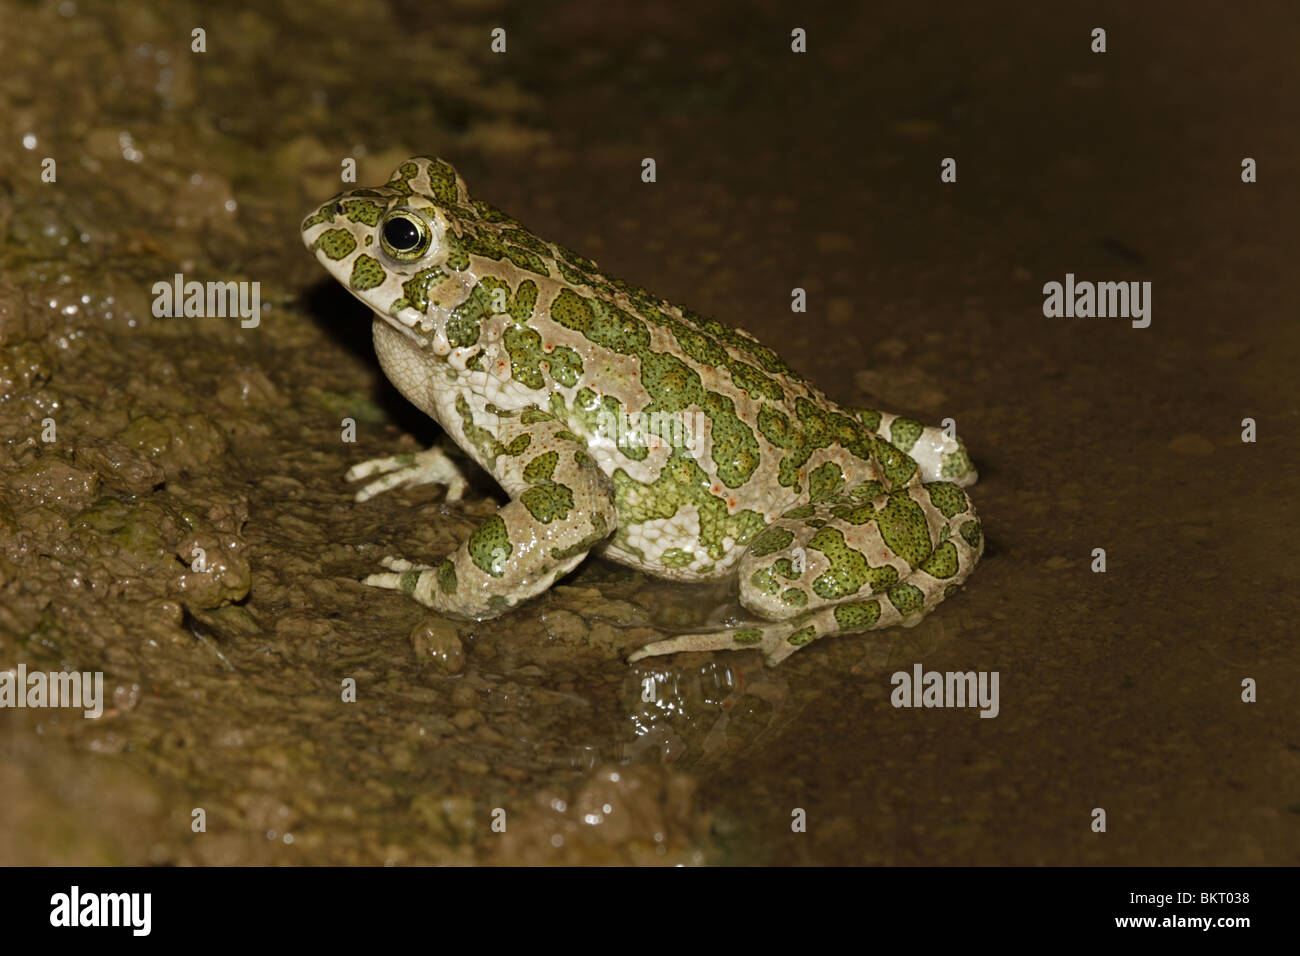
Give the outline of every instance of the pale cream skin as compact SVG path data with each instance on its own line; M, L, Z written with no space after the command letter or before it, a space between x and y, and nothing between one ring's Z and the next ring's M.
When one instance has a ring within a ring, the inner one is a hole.
M327 271L374 311L373 340L381 365L396 387L501 484L511 500L435 566L392 559L365 583L400 590L442 613L475 620L493 617L544 591L592 552L657 576L690 582L737 575L742 604L762 620L658 641L636 652L631 659L680 651L756 647L774 664L819 637L917 622L963 582L982 554L983 534L965 488L977 477L961 442L943 431L890 413L838 407L752 337L611 278L590 261L538 237L470 194L458 174L442 160L418 157L401 165L387 185L342 193L303 220L303 239ZM378 477L358 493L359 501L403 484L442 482L455 501L465 484L447 454L435 448L418 455L376 460L351 469L349 478Z

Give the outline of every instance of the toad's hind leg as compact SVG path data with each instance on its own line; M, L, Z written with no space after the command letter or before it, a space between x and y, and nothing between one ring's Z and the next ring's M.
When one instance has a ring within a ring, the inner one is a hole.
M912 483L890 494L878 494L881 485L872 481L844 496L791 510L755 537L739 564L741 604L767 620L670 638L645 646L629 660L684 651L758 648L773 665L820 637L916 623L963 583L983 552L983 536L973 505L960 487L948 482Z

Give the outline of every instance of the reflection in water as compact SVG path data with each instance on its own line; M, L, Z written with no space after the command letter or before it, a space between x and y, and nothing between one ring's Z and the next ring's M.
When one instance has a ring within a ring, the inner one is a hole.
M780 669L767 668L756 654L719 655L695 667L643 666L629 672L623 695L629 706L630 729L635 738L624 747L624 756L631 761L650 761L682 767L711 768L721 766L792 720L802 708L795 703Z
M825 708L824 694L844 685L838 680L824 681L788 666L768 668L757 653L720 652L696 665L691 662L702 655L688 655L641 662L629 673L622 686L622 699L627 710L631 740L621 748L621 759L630 762L657 762L682 768L715 769L773 738L811 706ZM971 625L962 615L950 614L945 619L930 618L918 626L828 639L819 651L818 670L842 676L860 693L885 697L891 689L890 675L932 658L941 648L971 636ZM676 659L685 662L679 667L668 666Z

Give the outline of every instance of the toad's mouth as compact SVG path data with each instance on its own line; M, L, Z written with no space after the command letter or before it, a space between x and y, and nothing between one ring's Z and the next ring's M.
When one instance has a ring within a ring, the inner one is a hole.
M400 333L416 348L445 360L456 369L464 370L474 356L483 353L483 347L478 345L467 347L453 347L445 332L444 321L439 317L426 316L410 310L416 317L413 327L400 317L374 310L373 317L376 323L380 322Z

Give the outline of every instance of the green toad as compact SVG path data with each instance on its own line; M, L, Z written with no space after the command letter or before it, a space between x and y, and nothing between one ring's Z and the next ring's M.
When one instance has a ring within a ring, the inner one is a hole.
M758 620L659 641L637 651L631 659L690 650L757 647L772 665L822 636L915 623L964 582L984 550L980 522L963 488L977 479L963 444L934 427L879 411L838 407L751 336L613 278L590 260L532 234L507 215L470 195L460 175L444 160L417 157L402 164L385 186L348 190L311 213L302 224L303 239L329 273L374 311L373 340L382 367L395 386L500 483L511 499L437 565L391 560L365 583L403 591L430 608L461 619L491 619L544 591L592 553L670 580L698 581L736 575L742 603ZM359 500L404 483L445 482L454 501L465 482L441 449L358 465L349 478L380 476L357 495Z

